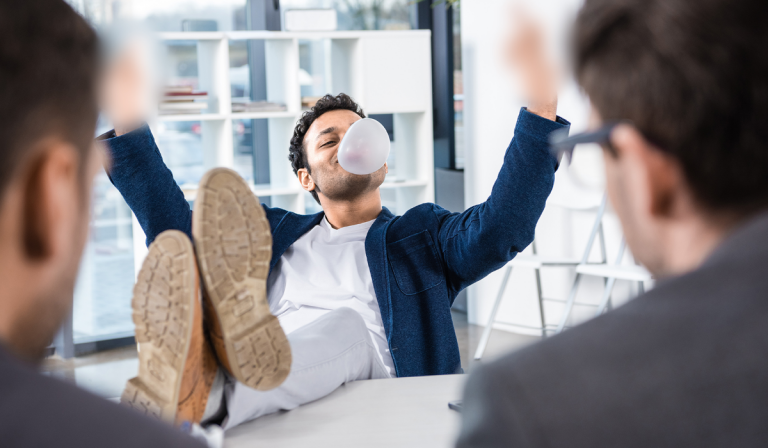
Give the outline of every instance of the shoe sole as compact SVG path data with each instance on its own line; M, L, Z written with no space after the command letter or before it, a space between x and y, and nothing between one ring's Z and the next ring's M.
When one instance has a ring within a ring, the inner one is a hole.
M270 390L280 385L289 374L291 363L290 345L278 321L270 312L267 299L266 286L272 252L272 238L269 224L262 206L243 179L235 171L217 167L205 174L199 185L193 218L192 232L207 303L206 308L211 307L223 340L223 349L214 343L221 362L239 382L258 390Z
M171 423L175 420L185 362L189 351L193 325L194 308L197 304L197 270L193 248L187 236L180 231L164 231L152 244L140 271L133 293L132 303L136 340L140 344L138 376L128 380L120 402L142 413Z

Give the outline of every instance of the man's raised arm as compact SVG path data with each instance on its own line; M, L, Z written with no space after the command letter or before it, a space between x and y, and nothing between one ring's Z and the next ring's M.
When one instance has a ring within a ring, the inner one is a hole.
M181 230L191 237L191 210L182 193L164 162L149 128L145 123L149 110L154 106L147 95L150 90L149 76L143 68L141 46L127 45L114 56L112 63L106 68L101 87L101 107L116 129L99 137L106 145L108 153L106 169L110 179L135 214L146 235L147 246L163 231L171 229Z
M569 127L569 123L562 118L552 121L522 109L515 128L514 136L506 152L504 162L489 198L484 202L470 208L462 213L452 213L435 206L435 212L440 222L439 244L447 270L449 285L457 292L500 268L533 241L535 228L554 184L554 177L558 162L549 150L548 137L554 131Z
M147 237L145 244L149 245L157 235L166 230L173 229L182 231L191 237L191 210L181 190L176 183L171 172L163 161L148 125L143 125L118 137L113 130L98 138L105 142L109 152L110 166L106 168L108 176L136 216Z
M542 32L533 21L524 18L511 28L518 29L507 44L507 53L519 75L518 79L527 97L529 107L521 110L514 131L514 136L505 154L504 162L490 196L486 201L460 213L453 214L438 207L434 209L440 224L438 242L448 274L447 279L449 286L457 292L500 268L533 241L536 226L553 186L558 162L549 150L549 137L552 132L570 128L570 123L557 116L557 85L554 67L545 55Z

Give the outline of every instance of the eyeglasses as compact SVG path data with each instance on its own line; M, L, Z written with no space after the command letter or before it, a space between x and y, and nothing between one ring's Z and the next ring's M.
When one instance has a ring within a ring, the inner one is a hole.
M613 152L616 152L610 142L610 136L615 127L623 122L618 121L604 124L604 125L593 131L577 134L569 137L566 130L557 131L551 134L550 139L550 151L559 161L563 154L567 155L570 161L572 161L573 153L576 145L592 143L598 144Z

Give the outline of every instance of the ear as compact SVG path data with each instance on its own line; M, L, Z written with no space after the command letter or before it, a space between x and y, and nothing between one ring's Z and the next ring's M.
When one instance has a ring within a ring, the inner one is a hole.
M300 183L303 189L309 192L313 191L315 189L315 185L314 181L306 168L302 168L297 171L297 175Z
M647 141L643 135L634 127L627 125L621 125L616 128L612 134L611 142L618 154L621 163L625 167L624 171L628 176L633 188L639 193L640 204L647 213L656 218L664 218L672 215L676 197L683 180L681 167L675 159Z
M385 174L388 174L388 165L385 161L384 168L385 166Z
M28 165L23 182L24 188L22 224L23 234L22 240L24 252L30 261L42 261L65 251L71 242L73 228L80 223L76 219L82 212L81 198L84 194L79 181L80 157L77 150L71 145L57 141L45 140L39 144L37 154Z

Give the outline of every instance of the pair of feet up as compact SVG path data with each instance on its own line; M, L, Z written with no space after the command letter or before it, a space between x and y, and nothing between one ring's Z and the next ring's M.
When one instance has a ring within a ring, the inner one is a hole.
M151 245L136 282L132 302L136 339L139 346L139 375L128 381L120 401L146 414L177 424L184 422L199 423L203 416L214 379L219 367L240 382L256 390L270 390L280 385L289 374L291 363L290 346L278 321L270 312L266 292L272 246L270 227L259 201L239 175L233 171L219 168L209 171L201 180L194 208L192 228L194 247L184 233L172 230L161 233Z

